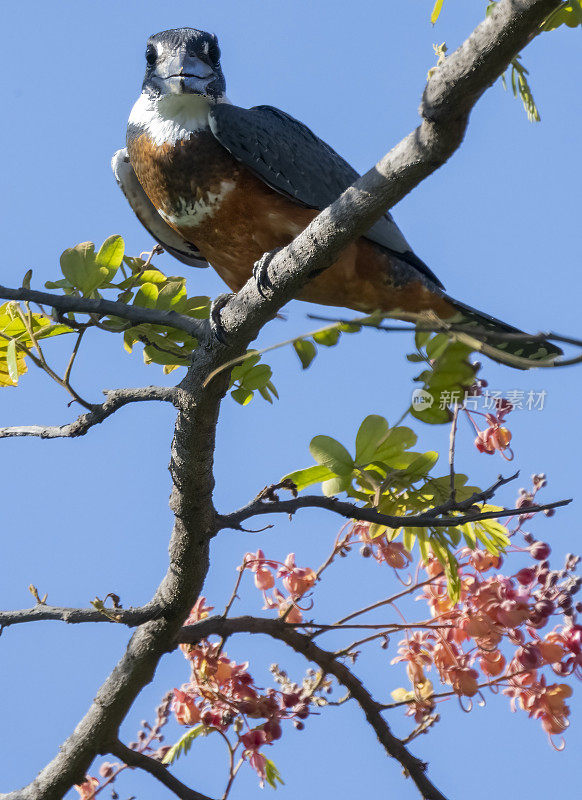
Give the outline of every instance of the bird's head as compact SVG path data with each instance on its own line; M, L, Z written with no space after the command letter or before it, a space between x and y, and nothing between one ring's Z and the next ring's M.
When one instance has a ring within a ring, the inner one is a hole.
M146 70L143 85L143 91L155 98L188 94L201 96L211 101L217 101L224 96L225 82L220 63L220 51L216 35L192 28L179 28L161 32L153 35L148 40L146 50Z

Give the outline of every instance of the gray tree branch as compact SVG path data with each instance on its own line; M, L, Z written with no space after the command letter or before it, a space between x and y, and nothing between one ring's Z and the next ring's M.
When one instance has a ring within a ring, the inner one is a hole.
M32 436L45 439L62 438L72 438L85 435L93 427L99 424L124 406L133 403L152 401L161 401L176 404L179 391L174 387L147 386L149 387L111 390L106 392L107 398L105 402L95 407L87 413L81 415L73 422L59 426L41 426L37 425L8 427L0 428L0 438Z
M228 385L228 370L204 385L207 376L228 361L241 355L263 326L315 273L331 265L346 245L369 228L389 208L447 160L461 143L472 105L528 41L551 11L560 5L559 0L500 0L493 13L432 77L422 103L423 122L330 207L322 212L294 242L274 257L270 268L273 296L262 298L251 279L222 310L222 321L230 342L225 346L210 342L201 335L208 326L192 319L177 320L169 314L161 319L150 310L101 305L107 301L81 301L39 293L31 297L27 290L0 289L0 297L57 305L63 310L113 314L138 321L179 327L207 344L194 352L191 366L180 388L171 464L173 486L171 504L176 519L170 542L168 570L152 601L160 606L160 616L139 626L130 639L127 650L100 689L91 707L51 761L27 787L1 796L2 800L60 800L71 786L82 781L94 757L118 737L118 728L143 687L152 680L158 661L175 646L175 640L202 587L209 563L209 540L217 533L216 514L212 503L215 432L220 403ZM423 773L422 766L390 732L376 704L364 688L355 686L368 719L387 750L413 773L424 798L444 800ZM304 653L325 665L329 656L312 642ZM341 682L350 680L339 665L329 665ZM286 634L287 644L304 649L304 642Z
M173 311L165 311L101 299L100 300L83 298L72 295L61 295L22 287L15 289L0 285L0 299L34 303L56 309L62 313L74 312L121 317L137 324L142 323L160 325L181 330L200 341L206 341L209 335L210 329L208 321L196 319Z
M314 495L307 495L291 499L267 502L260 500L255 500L245 507L228 515L222 515L217 519L221 527L241 530L241 522L254 516L275 513L294 514L297 510L305 508L320 508L338 514L344 518L369 522L387 526L396 529L404 526L408 528L441 527L452 527L481 520L494 519L532 513L565 506L573 500L567 499L541 505L534 505L523 508L504 509L500 511L479 512L463 514L456 516L435 516L433 509L424 514L405 516L384 515L371 508L364 508L346 501L341 501L336 498Z
M160 610L155 604L150 603L142 607L125 609L117 608L107 608L107 614L94 608L57 607L40 603L31 608L8 611L0 611L0 633L10 626L29 622L48 621L61 621L71 624L77 624L89 622L100 622L119 623L130 627L134 627L156 617Z
M427 765L410 753L399 738L393 735L388 724L381 714L381 706L371 695L357 676L334 654L319 647L310 636L298 632L295 627L277 619L268 619L246 616L235 618L211 617L194 624L183 627L178 636L177 643L196 643L207 636L215 634L226 637L236 633L266 634L283 642L318 666L327 674L331 674L347 689L363 711L367 720L387 754L398 761L410 776L425 800L446 800L445 796L432 784L426 773Z
M211 798L188 787L171 774L166 767L159 761L151 757L133 750L118 740L109 745L109 752L131 767L139 768L149 773L158 780L177 796L181 800L211 800Z

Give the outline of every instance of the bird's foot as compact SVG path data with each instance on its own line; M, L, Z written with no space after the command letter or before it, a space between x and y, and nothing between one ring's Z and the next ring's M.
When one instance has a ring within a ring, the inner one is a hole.
M221 321L221 310L235 294L233 293L224 293L215 297L211 304L209 318L210 326L213 337L222 344L226 345L228 342L228 338Z
M253 266L253 275L259 292L262 297L267 298L265 291L270 291L272 288L272 284L268 274L268 269L272 260L279 251L284 248L279 247L264 254Z

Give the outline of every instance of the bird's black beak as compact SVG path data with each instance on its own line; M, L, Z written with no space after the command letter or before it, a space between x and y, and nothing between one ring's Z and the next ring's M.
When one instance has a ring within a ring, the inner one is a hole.
M148 65L144 82L143 88L153 92L160 97L172 95L194 94L216 99L224 94L225 84L220 65L212 66L196 55L186 52L185 48L180 47L169 52L162 52L154 64Z
M162 59L156 70L155 77L162 86L162 94L181 94L188 93L205 95L209 86L216 77L213 68L196 56L178 52Z

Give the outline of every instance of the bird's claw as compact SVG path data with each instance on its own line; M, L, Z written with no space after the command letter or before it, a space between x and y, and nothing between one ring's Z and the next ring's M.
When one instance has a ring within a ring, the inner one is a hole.
M268 274L268 269L272 260L275 256L282 248L277 248L262 255L260 259L253 265L253 274L259 294L266 299L265 291L270 291L272 288L272 283Z
M225 330L222 324L221 317L221 310L234 295L233 293L224 293L217 296L212 302L210 308L209 321L212 334L217 341L224 345L228 344L228 338Z

